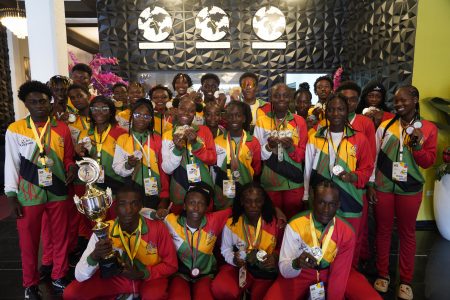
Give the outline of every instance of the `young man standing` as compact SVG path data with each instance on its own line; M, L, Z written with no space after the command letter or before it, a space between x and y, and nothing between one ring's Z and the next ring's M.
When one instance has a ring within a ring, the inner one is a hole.
M6 132L5 163L5 192L17 218L17 224L21 254L23 273L23 285L25 289L25 299L40 299L38 287L39 275L37 268L42 219L44 212L48 219L51 235L51 242L55 250L53 254L52 284L57 291L63 290L68 282L64 279L68 266L67 256L69 239L68 235L69 205L73 203L67 197L68 192L67 185L72 182L76 175L76 167L73 160L74 152L70 131L66 124L51 117L51 106L50 101L52 94L48 86L38 81L31 81L23 84L19 89L19 97L30 112L29 116L11 124Z
M342 218L335 215L340 205L338 188L333 182L325 180L317 184L314 190L313 210L303 212L292 218L286 228L280 252L279 267L281 274L269 290L264 299L307 299L309 295L311 299L345 299L371 299L381 299L363 276L355 271L356 275L351 275L351 265L355 243L355 235L352 227ZM348 289L348 282L352 284L350 295ZM353 276L359 280L352 280Z
M172 239L164 223L143 218L139 213L142 207L142 195L131 185L124 185L116 194L116 207L117 219L109 221L109 238L100 239L93 233L87 247L75 269L75 280L68 286L63 295L63 299L85 299L114 298L122 294L140 294L141 299L167 299L168 277L178 270L177 256ZM114 250L119 252L120 260L124 265L117 275L107 278L102 278L99 269L99 262Z
M251 72L247 72L240 76L239 83L242 90L243 101L250 106L252 114L251 130L252 132L256 123L257 113L258 108L259 108L265 104L267 104L267 102L261 99L256 97L258 89L258 78L256 74Z

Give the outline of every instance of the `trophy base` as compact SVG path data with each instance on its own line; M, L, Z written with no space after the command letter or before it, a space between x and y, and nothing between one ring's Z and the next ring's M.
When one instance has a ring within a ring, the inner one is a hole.
M122 266L119 262L117 256L114 255L114 256L104 259L99 262L100 276L105 279L110 278L114 276L119 274L122 270Z

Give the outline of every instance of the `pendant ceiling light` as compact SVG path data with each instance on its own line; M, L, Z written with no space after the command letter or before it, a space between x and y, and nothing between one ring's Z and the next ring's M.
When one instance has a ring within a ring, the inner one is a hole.
M0 9L0 22L15 35L20 39L23 39L27 37L27 24L25 10L19 8L18 1L16 1L18 7L14 8L10 8Z

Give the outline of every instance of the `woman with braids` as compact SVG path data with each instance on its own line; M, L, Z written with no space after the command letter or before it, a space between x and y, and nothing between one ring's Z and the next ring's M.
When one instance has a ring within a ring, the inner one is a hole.
M169 111L167 107L167 103L171 102L172 97L172 93L169 88L161 85L156 85L148 93L149 97L152 102L154 107L155 113L154 121L155 125L154 131L162 136L164 132L173 128L172 122L172 118L169 113Z
M251 300L262 299L278 274L278 252L281 236L277 223L276 212L269 197L260 184L252 181L241 188L233 204L232 215L227 222L223 230L221 252L227 264L221 267L218 274L212 283L211 289L215 299L239 299L245 289L251 293Z
M275 206L279 208L290 218L301 210L303 205L301 200L304 192L302 175L306 144L308 137L306 122L303 118L289 111L289 103L293 96L291 91L286 84L279 83L273 86L270 90L270 102L271 108L268 113L259 117L256 121L256 125L254 135L260 142L261 146L261 158L264 164L261 176L261 182L271 198Z
M124 182L122 177L115 173L112 167L116 143L119 137L127 131L119 126L115 118L116 110L115 106L111 99L101 96L96 96L91 102L89 106L89 117L91 121L89 129L81 132L75 147L76 154L80 157L90 157L96 160L102 168L99 179L96 184L104 190L109 186L115 195L116 191Z
M129 121L131 117L131 108L136 101L145 97L145 92L144 88L140 83L136 82L130 82L128 85L127 94L128 92L128 107L124 110L117 114L116 118L118 122L119 126L127 130L129 130Z
M252 114L250 106L244 102L232 100L228 105L226 109L226 119L228 126L228 130L216 137L215 141L217 156L217 166L214 167L214 175L218 199L222 209L232 205L235 196L235 192L238 187L253 181L255 176L258 176L261 170L261 147L258 140L250 133L250 129Z
M176 95L173 100L172 104L174 108L178 108L181 99L188 98L195 102L196 109L196 113L194 119L194 124L199 125L204 125L204 121L203 110L204 107L202 97L202 93L196 92L192 89L193 83L192 79L188 74L184 73L178 73L174 78L172 82L172 86L176 93Z
M361 100L358 105L356 109L356 114L364 114L372 119L376 128L384 121L391 119L396 115L391 113L386 105L386 90L382 83L377 81L378 80L373 80L366 85L363 90L361 94Z
M317 122L315 116L308 116L308 112L312 105L311 103L312 95L309 89L309 85L306 81L300 84L300 85L298 90L294 93L295 109L297 114L305 119L307 124L308 129L308 133L314 131L310 131L314 126Z
M372 187L368 191L369 201L375 205L375 215L377 226L376 234L377 266L379 278L375 282L373 287L380 292L386 292L390 283L389 272L389 253L394 217L396 217L400 246L400 284L397 296L402 299L413 299L413 292L410 285L413 278L415 249L416 244L415 235L416 218L421 204L424 179L419 168L428 168L434 164L436 156L437 130L435 125L430 122L420 118L419 109L419 91L414 86L408 85L399 88L394 95L394 106L397 113L393 119L385 121L379 126L376 133L377 149L378 153L375 170L371 178Z
M333 181L338 186L340 197L340 204L339 213L354 227L357 238L363 207L363 195L365 186L368 181L373 169L373 160L370 154L369 144L365 136L361 133L352 129L348 121L348 103L346 97L340 94L330 96L325 110L326 126L319 128L315 134L309 136L309 140L306 148L304 181L305 189L304 200L309 200L309 186L313 187L319 182L325 180Z
M152 103L143 97L134 103L131 109L131 116L129 120L129 132L121 135L117 140L112 167L117 174L125 178L125 182L130 181L136 184L144 195L144 207L156 208L159 202L169 197L169 180L167 175L162 171L161 164L162 160L161 145L161 138L158 134L154 134L154 113Z

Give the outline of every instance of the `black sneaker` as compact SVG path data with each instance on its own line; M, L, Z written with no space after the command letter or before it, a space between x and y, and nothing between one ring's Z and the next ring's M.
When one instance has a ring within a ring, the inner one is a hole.
M67 286L70 282L65 278L64 277L59 279L53 280L52 281L52 285L56 293L62 293Z
M40 294L39 289L37 285L35 285L25 288L25 292L24 299L33 300L40 300L42 299Z
M40 269L39 267L40 279L42 281L49 281L51 279L51 275L53 266L51 265L41 265Z

